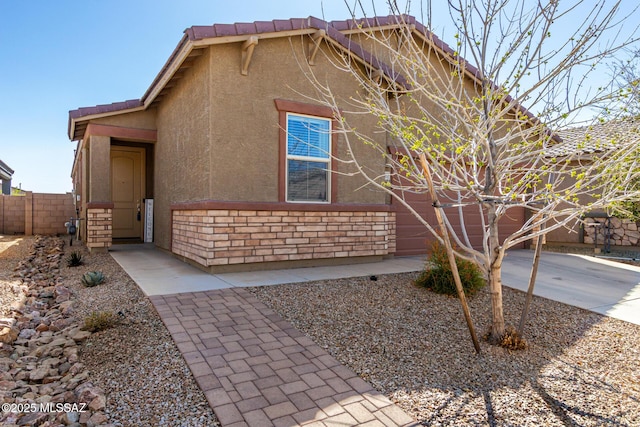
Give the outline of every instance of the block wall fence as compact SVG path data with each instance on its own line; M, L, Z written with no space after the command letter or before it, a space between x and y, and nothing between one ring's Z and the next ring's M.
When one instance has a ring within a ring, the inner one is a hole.
M54 194L26 192L25 195L17 196L1 195L0 200L0 234L11 235L17 234L32 235L45 235L68 234L64 224L72 217L76 217L73 195L69 193L63 194Z

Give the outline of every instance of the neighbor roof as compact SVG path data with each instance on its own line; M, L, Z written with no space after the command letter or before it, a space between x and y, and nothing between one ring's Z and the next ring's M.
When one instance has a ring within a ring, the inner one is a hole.
M0 160L0 179L5 180L10 180L14 172L14 170L10 168L7 164Z
M637 119L631 118L627 118L595 123L583 126L570 128L566 128L557 132L562 141L561 143L555 145L549 150L549 154L555 156L582 155L589 155L604 152L616 148L619 141L632 139L640 142L640 123Z

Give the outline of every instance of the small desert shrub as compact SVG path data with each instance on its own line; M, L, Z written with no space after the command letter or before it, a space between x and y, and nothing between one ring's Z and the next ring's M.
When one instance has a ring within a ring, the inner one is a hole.
M429 289L436 293L457 296L457 292L445 246L436 241L432 244L429 259L429 264L426 268L415 281L416 285ZM464 291L466 296L472 296L479 290L486 285L486 281L478 267L470 261L464 260L456 257L456 264Z
M82 255L79 251L74 251L66 258L67 266L70 267L76 267L82 265L83 265Z
M104 330L112 327L116 325L117 321L117 317L113 313L109 311L101 311L99 312L93 312L88 316L84 320L83 330L84 329L91 332L96 332Z
M93 287L103 282L104 280L104 276L102 272L92 271L94 272L88 272L83 275L81 279L82 282L84 286L89 287Z

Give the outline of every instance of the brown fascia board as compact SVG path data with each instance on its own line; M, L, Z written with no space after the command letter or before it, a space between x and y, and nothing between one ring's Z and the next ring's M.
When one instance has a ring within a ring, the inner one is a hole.
M473 78L476 82L483 83L482 74L478 68L470 63L464 58L460 56L446 43L440 39L412 16L407 16L407 19L411 21L415 26L415 30L426 40L432 43L437 48L443 52L446 59L448 59L451 63L460 62L464 64L464 68L468 75ZM507 94L504 100L505 104L515 103L513 108L516 113L522 113L535 125L544 125L540 119L519 103L515 101L511 95ZM557 134L553 132L545 126L545 133L552 139L557 142L563 141ZM488 81L494 90L500 88L492 81Z
M326 21L313 17L306 18L294 18L286 20L258 21L251 23L217 24L210 26L193 26L185 30L184 35L141 99L77 109L69 112L68 134L71 140L79 139L83 135L77 135L75 126L79 119L97 116L122 113L129 109L147 108L153 100L180 67L185 59L197 43L210 41L212 45L215 39L227 38L235 41L235 37L258 35L277 37L286 36L282 33L297 32L307 30L325 30L329 40L354 55L371 68L382 71L388 80L406 87L406 81L403 76L393 72L389 66L380 61L372 54L363 49L360 45L350 40Z
M387 80L399 86L403 89L407 89L409 85L404 76L396 72L387 64L380 60L374 55L363 48L344 34L331 23L313 17L309 17L310 23L314 28L326 30L326 34L329 38L347 51L364 61L365 65L376 71L382 71Z
M325 30L329 41L333 42L362 60L366 64L376 70L380 70L386 75L387 79L401 85L406 84L404 78L391 70L389 66L383 63L356 43L350 40L324 20L311 16L307 18L294 18L286 20L256 21L251 23L217 24L209 26L193 26L186 29L182 39L148 89L141 99L145 105L149 105L152 101L151 97L162 89L157 86L171 77L166 74L180 67L175 62L185 58L192 49L196 46L211 44L218 42L231 42L240 41L244 37L255 35L262 38L281 37L296 34L301 34L308 30Z
M382 71L387 80L406 88L406 79L359 45L347 37L331 24L321 19L310 16L306 18L294 18L286 20L258 21L251 23L217 24L210 26L193 26L185 30L184 35L144 95L139 99L98 106L80 108L69 112L68 134L71 140L81 139L83 135L77 135L75 127L79 121L114 114L120 114L129 110L144 109L148 107L181 66L183 62L192 50L197 46L212 44L216 41L220 43L242 40L236 38L254 35L266 37L281 37L290 35L294 33L303 34L305 30L325 30L328 41L352 54L367 66L373 69Z

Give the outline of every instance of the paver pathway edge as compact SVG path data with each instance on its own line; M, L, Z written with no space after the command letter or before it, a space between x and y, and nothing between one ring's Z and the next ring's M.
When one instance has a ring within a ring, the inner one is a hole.
M303 334L243 287L201 292L150 296L152 302L223 427L260 426L380 426L418 426L415 421L387 398Z

